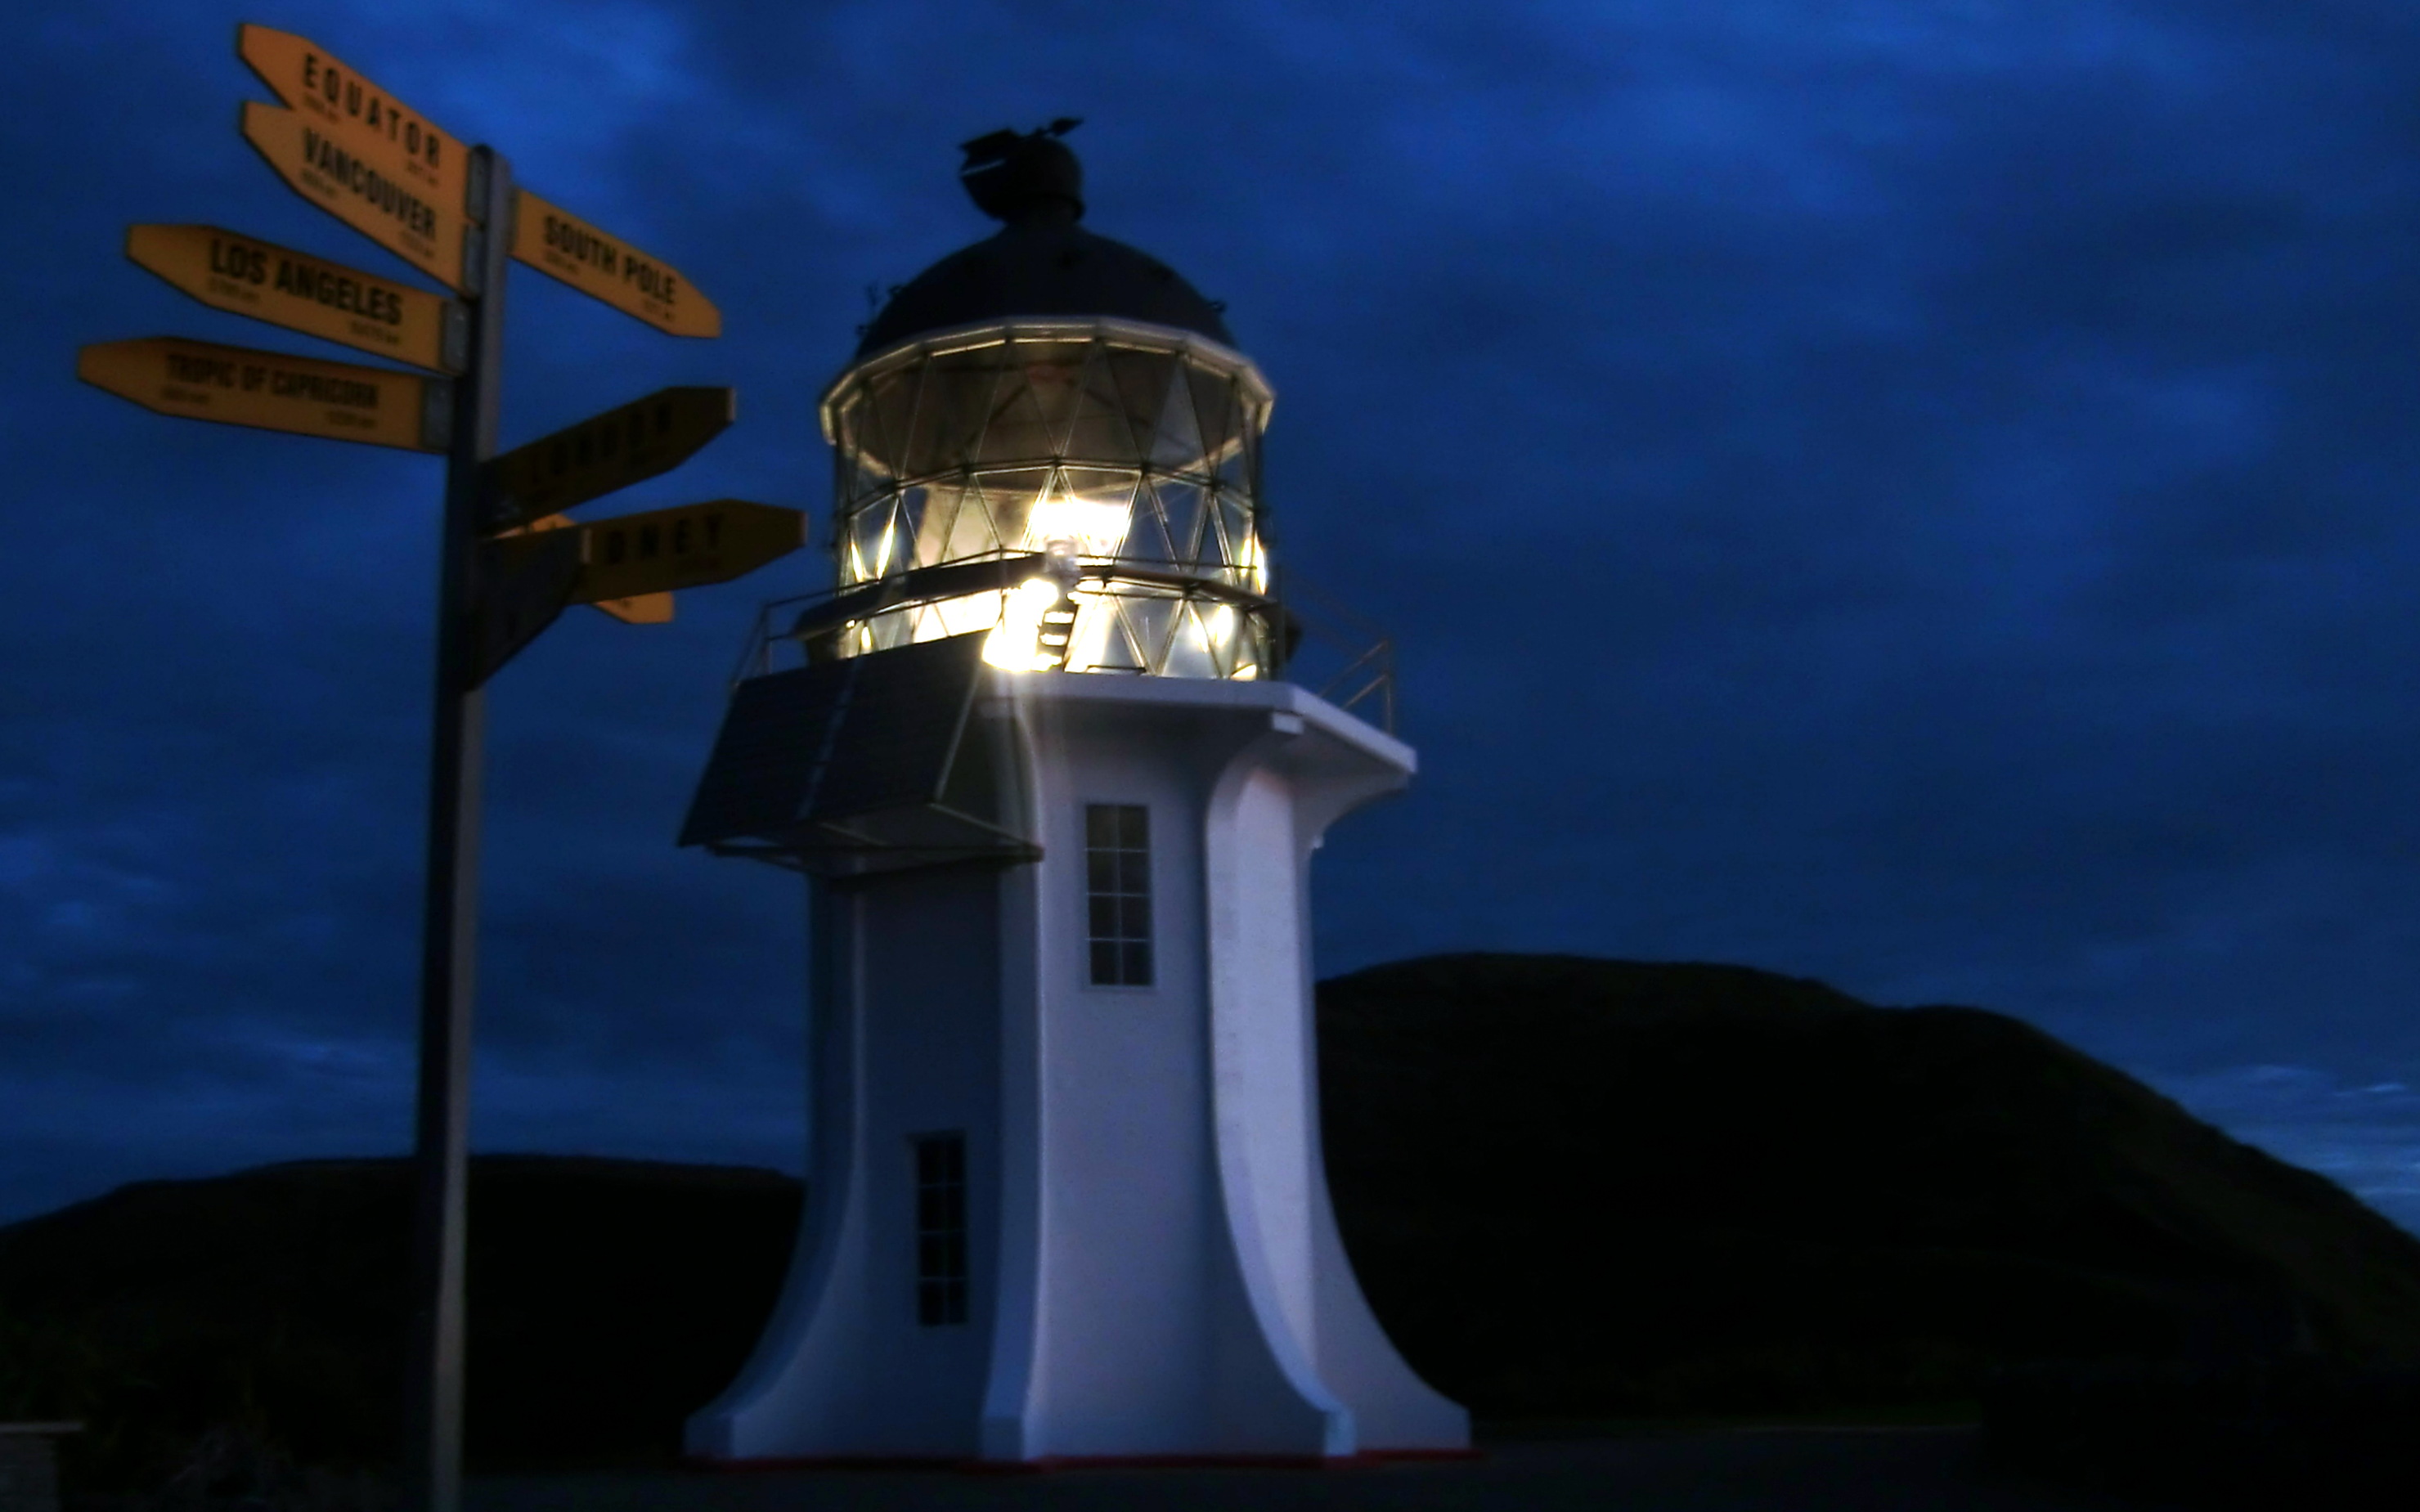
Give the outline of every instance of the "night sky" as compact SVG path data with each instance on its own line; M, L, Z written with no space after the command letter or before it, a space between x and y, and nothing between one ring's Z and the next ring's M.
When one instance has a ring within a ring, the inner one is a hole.
M1319 970L1474 948L1734 963L1819 979L1875 1002L1984 1005L2026 1018L2420 1228L2420 14L2403 0L1599 1L1557 5L555 3L202 4L105 0L29 9L0 54L8 205L6 719L0 782L0 1221L145 1179L408 1146L440 461L157 416L73 380L80 344L171 333L349 360L347 350L202 308L119 255L127 224L209 222L395 276L404 265L288 192L236 133L238 101L271 97L233 55L239 19L301 31L463 139L497 145L529 188L674 263L723 311L721 341L676 341L527 270L508 289L507 446L670 383L736 384L740 423L686 468L582 513L750 497L826 515L830 482L814 407L881 290L992 229L954 184L960 140L1076 115L1094 229L1165 257L1214 300L1278 392L1266 472L1278 559L1398 639L1403 730L1424 762L1411 794L1341 825L1321 856ZM799 1165L804 933L796 878L672 846L756 606L830 582L819 548L680 601L675 624L636 628L576 609L493 683L475 1147Z

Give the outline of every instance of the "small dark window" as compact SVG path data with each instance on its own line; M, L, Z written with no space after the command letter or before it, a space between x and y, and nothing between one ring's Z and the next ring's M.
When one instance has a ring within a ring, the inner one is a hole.
M915 1138L917 1289L918 1321L925 1327L967 1322L968 1265L964 1135L956 1133Z
M1147 986L1153 982L1148 811L1142 805L1094 805L1086 807L1086 838L1089 978L1093 984Z

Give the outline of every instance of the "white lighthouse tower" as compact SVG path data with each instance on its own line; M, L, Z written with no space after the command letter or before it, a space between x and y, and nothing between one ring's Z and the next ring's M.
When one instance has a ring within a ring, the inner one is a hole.
M1310 856L1338 817L1406 785L1416 762L1408 747L1283 677L1297 630L1272 594L1260 494L1260 441L1272 394L1208 302L1155 258L1081 228L1080 177L1060 124L969 143L964 183L1004 228L895 290L821 402L836 454L836 590L767 624L693 803L682 841L790 866L811 877L812 1105L807 1217L783 1297L741 1378L688 1424L690 1454L720 1461L920 1458L1011 1462L1182 1458L1304 1458L1466 1450L1468 1417L1405 1366L1364 1301L1338 1235L1321 1162L1307 900Z

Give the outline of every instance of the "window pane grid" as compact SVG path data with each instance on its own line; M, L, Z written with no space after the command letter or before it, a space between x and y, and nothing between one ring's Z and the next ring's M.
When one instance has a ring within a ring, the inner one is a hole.
M925 1326L962 1324L967 1320L969 1270L963 1134L921 1137L914 1141L916 1196L917 1312L919 1323Z
M1148 816L1145 806L1097 804L1086 808L1087 961L1090 982L1098 985L1149 985L1153 982Z

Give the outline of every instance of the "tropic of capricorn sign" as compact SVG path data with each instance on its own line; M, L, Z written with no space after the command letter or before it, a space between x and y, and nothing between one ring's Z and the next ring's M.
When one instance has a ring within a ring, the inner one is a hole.
M452 415L452 385L444 379L251 349L165 337L87 346L79 354L78 376L85 381L161 413L273 430L441 454L448 450Z
M729 388L667 389L497 457L496 440L506 258L516 258L673 335L717 336L721 314L671 265L514 186L508 162L489 147L467 146L310 39L248 23L238 28L238 52L282 102L243 104L240 131L288 187L442 285L442 294L210 225L136 225L128 232L128 257L202 303L405 364L410 371L168 337L101 343L79 353L79 378L162 414L446 455L416 1126L415 1319L407 1476L419 1507L450 1512L459 1504L467 1103L475 928L477 799L486 681L573 602L587 602L633 624L669 620L672 590L734 579L804 544L800 512L724 500L579 526L560 513L674 468L724 429L737 412Z

